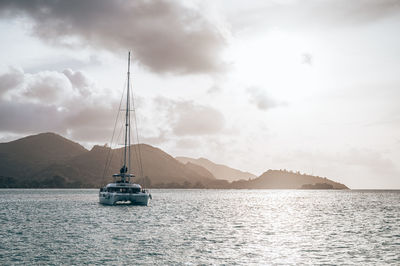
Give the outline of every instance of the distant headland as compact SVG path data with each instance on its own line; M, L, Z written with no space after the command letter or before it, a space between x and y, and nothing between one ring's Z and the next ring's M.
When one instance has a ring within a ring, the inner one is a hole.
M54 133L40 133L42 134L28 136L8 143L0 143L0 188L97 188L109 181L112 174L118 172L121 154L119 149L114 149L104 146L95 146L89 151L79 144ZM196 159L185 157L173 157L160 149L146 144L140 144L142 161L145 177L135 180L144 186L150 188L194 188L227 189L349 189L345 185L323 177L315 176L284 170L269 170L258 177L250 173L231 168L227 166L214 163L204 158ZM104 165L108 153L113 153L108 172L104 173ZM138 161L134 152L130 162L133 169L137 169ZM133 149L138 145L133 145Z

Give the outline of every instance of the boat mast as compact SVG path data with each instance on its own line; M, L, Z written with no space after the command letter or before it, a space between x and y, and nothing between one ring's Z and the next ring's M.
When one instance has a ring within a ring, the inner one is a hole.
M130 137L130 121L129 117L130 113L129 112L130 104L129 99L130 93L129 88L130 90L130 52L129 50L128 57L128 62L127 81L127 94L126 105L125 124L125 134L124 153L124 158L123 173L121 172L123 176L123 181L125 181L126 173L128 172L127 165L127 152L128 136ZM129 147L128 147L129 150L131 148ZM130 143L130 139L129 138L129 141Z

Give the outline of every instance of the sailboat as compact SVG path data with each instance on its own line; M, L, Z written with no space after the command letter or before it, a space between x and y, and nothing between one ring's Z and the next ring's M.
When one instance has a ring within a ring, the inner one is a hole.
M131 174L128 165L130 168L130 151L131 147L130 142L131 131L130 112L130 62L130 51L128 55L127 88L126 99L124 140L123 159L123 164L118 174L113 174L114 182L108 184L100 189L99 194L99 203L107 205L115 205L121 203L136 205L143 205L147 206L151 197L151 195L148 190L142 188L140 184L132 183L131 181L135 176Z

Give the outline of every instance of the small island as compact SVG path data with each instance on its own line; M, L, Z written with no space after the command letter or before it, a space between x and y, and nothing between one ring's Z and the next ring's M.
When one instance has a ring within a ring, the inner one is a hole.
M305 184L301 186L301 189L335 189L333 185L326 183L317 183L315 184Z

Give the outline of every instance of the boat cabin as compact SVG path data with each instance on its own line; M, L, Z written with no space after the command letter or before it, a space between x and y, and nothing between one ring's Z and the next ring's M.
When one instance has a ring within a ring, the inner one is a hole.
M110 192L127 193L137 193L141 192L141 188L136 188L118 187L110 187L106 188L102 188L101 192Z
M100 189L100 192L109 192L114 193L112 192L121 193L140 193L142 190L141 186L137 184L117 182L118 183L111 183L107 185L107 186Z

